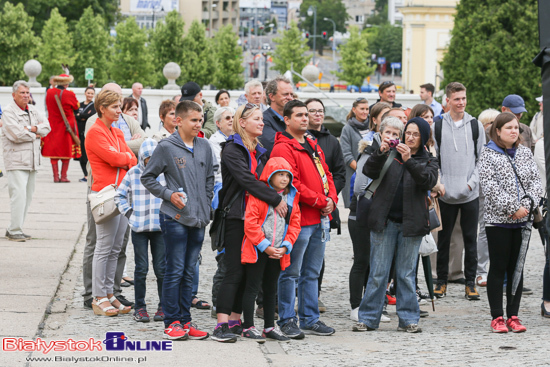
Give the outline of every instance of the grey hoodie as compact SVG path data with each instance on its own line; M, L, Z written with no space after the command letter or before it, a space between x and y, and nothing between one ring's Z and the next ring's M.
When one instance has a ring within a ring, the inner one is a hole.
M185 226L203 228L207 226L210 220L211 203L213 195L214 181L213 156L209 142L202 138L194 138L193 152L186 146L177 131L168 138L161 140L154 152L141 178L142 184L155 196L164 200L159 210ZM172 194L177 191L182 187L188 198L186 205L181 211L173 205L170 200ZM162 186L156 179L163 172L166 182L166 187Z
M441 182L445 187L445 194L440 200L448 204L462 204L475 200L479 195L479 176L477 163L475 153L476 148L479 158L486 141L484 131L482 124L478 120L479 135L477 143L477 147L475 147L470 124L476 121L472 116L465 112L462 125L457 128L450 116L450 113L443 114L441 138L441 143L442 147L441 152L436 140L435 145L436 150L441 161L440 172L440 178ZM432 133L435 137L435 123L432 126ZM471 190L467 187L470 186Z

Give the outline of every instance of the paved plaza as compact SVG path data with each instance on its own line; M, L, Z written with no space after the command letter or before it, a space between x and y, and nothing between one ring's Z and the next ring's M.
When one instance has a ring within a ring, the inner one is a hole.
M347 211L341 207L341 216L344 222L341 236L333 235L326 252L326 266L322 298L328 309L321 319L336 329L336 334L330 337L308 336L304 339L287 343L267 342L262 345L246 340L226 345L209 340L173 342L172 351L49 352L1 351L0 366L94 366L115 364L119 366L141 365L148 366L190 365L197 366L347 366L482 366L515 365L541 366L550 364L550 355L543 346L550 335L550 320L540 317L544 253L538 233L534 233L526 264L525 285L533 290L535 294L523 298L519 316L528 330L522 334L492 334L490 328L490 315L485 288L480 289L481 301L464 300L464 285L451 284L446 298L435 301L436 312L431 311L431 305L421 306L431 314L420 322L423 332L419 334L398 333L395 306L389 306L391 322L384 324L375 332L355 333L351 331L352 322L349 318L348 277L352 262L352 248L347 228ZM48 160L38 174L36 190L24 230L35 238L25 243L14 243L0 237L0 285L0 338L22 338L25 342L40 337L46 341L87 340L91 338L104 341L107 332L123 332L129 341L162 341L162 323L152 321L147 324L135 322L130 314L110 318L97 316L82 306L82 256L85 239L85 204L86 184L77 182L81 174L78 162L71 162L68 184L53 184ZM211 284L216 265L207 235L202 252L203 262L200 268L199 298L211 302ZM0 179L0 230L4 231L9 221L9 201L6 176ZM192 315L199 327L211 332L216 323L209 311L192 309ZM153 272L150 266L147 302L154 311L157 300ZM128 246L128 269L133 270L133 246ZM133 287L124 288L125 297L134 300ZM98 357L111 358L110 362L89 362ZM263 327L262 320L257 319L256 326ZM50 362L36 358L52 358ZM425 288L422 275L420 284Z

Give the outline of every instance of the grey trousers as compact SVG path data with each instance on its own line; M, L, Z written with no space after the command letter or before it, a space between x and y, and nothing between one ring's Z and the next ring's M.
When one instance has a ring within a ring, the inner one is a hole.
M463 267L463 254L464 246L462 234L462 230L460 224L460 211L457 216L457 220L452 233L449 254L449 265L448 280L455 280L464 278ZM430 259L432 267L432 275L434 279L438 278L436 270L437 266L437 253L435 253L430 255ZM437 234L434 234L434 241L438 242Z
M478 242L477 251L478 259L477 272L477 276L483 276L487 277L488 273L489 254L487 238L485 227L485 222L483 218L484 212L484 204L485 198L480 189L479 204L479 223Z
M87 201L87 222L88 230L86 236L86 241L83 256L83 278L84 290L82 293L84 300L92 299L92 268L93 260L96 244L96 225L93 218L89 201ZM122 292L120 284L121 284L122 276L126 261L126 248L128 243L130 232L130 228L128 225L124 238L121 251L118 258L114 282L114 292L115 296L119 296ZM89 188L87 193L90 193Z
M122 248L125 233L128 227L128 218L120 214L102 224L96 224L96 228L97 240L94 253L92 267L92 294L95 296L104 296L113 293L115 274L116 274L118 257Z

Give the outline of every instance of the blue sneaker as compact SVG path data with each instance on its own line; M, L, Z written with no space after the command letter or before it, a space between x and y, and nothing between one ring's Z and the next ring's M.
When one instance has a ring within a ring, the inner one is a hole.
M319 319L316 323L309 327L305 326L300 327L302 331L306 334L309 334L323 336L327 336L331 335L335 333L335 329L327 326L321 321Z
M305 336L304 332L297 326L296 320L292 319L291 319L285 323L281 328L281 330L288 338L295 339L303 339Z

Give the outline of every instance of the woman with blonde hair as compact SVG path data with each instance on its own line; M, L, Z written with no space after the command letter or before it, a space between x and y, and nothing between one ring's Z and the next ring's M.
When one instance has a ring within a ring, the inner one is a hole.
M137 164L137 159L126 143L123 132L119 129L110 126L118 120L121 113L121 95L115 91L105 90L97 94L95 102L98 118L87 134L86 149L93 174L92 193L95 193L112 184L118 186L121 182L129 169ZM113 316L130 312L132 307L125 307L118 301L113 292L114 280L118 257L122 247L125 233L128 227L128 219L121 213L110 219L100 224L96 224L97 240L94 252L92 270L92 293L94 297L92 307L96 315Z
M263 115L258 105L248 103L237 109L233 122L233 134L227 140L221 152L221 168L223 180L223 186L219 194L220 207L227 211L224 236L225 240L225 259L226 273L219 289L216 307L218 323L212 335L212 339L221 342L236 342L236 336L242 333L241 318L243 297L245 282L244 266L241 262L241 246L244 236L244 220L246 203L251 195L273 206L280 215L285 217L288 209L286 203L277 192L259 179L268 159L266 151L259 143L258 138L262 133L264 125Z

